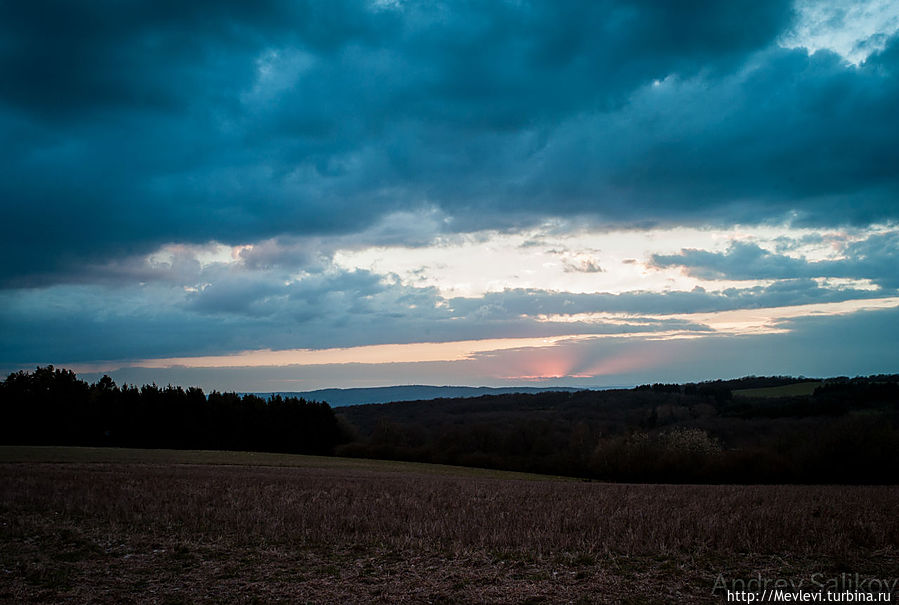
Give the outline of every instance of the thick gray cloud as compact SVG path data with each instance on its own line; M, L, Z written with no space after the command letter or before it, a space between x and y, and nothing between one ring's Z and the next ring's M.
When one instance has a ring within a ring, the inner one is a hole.
M710 292L698 287L691 291L603 293L578 293L558 292L530 289L508 289L501 292L493 292L477 298L456 298L449 300L453 310L463 316L477 312L482 316L502 317L506 316L573 315L584 313L626 313L638 318L642 315L686 314L833 302L857 299L872 298L872 292L864 290L823 288L812 279L786 279L767 286L758 286L743 288L728 288L721 291Z
M686 292L569 293L538 289L509 289L475 298L444 299L436 288L414 288L394 276L337 267L336 252L378 246L420 247L467 232L552 224L596 228L783 222L806 225L869 225L899 221L899 119L899 36L870 38L878 50L857 66L834 54L778 45L796 17L783 0L690 1L636 0L494 2L334 0L235 2L0 2L0 297L0 365L219 354L261 348L285 349L509 337L708 330L707 326L654 316L824 302L892 295L899 286L899 241L894 229L845 246L839 260L811 261L786 255L802 243L785 238L774 252L739 242L721 254L696 249L652 257L656 267L679 267L702 279L771 279L769 286ZM692 343L624 344L616 339L568 345L559 365L576 374L612 358L637 359L658 345L682 361L743 355L730 338L707 337ZM526 369L540 360L531 350L428 366L449 376L495 376L505 362ZM798 322L785 325L799 336L779 351L817 350L826 328ZM560 258L568 272L613 272L614 259ZM538 317L602 312L630 314L623 322L543 321ZM826 287L820 278L871 279L880 292ZM216 261L214 242L246 246L228 263ZM894 316L869 314L854 339L874 338L873 322Z
M753 243L735 242L724 252L712 252L695 249L686 249L675 255L653 255L652 260L657 267L681 266L691 275L705 280L728 279L742 280L753 279L789 279L822 277L831 278L868 279L884 288L893 290L899 287L899 233L891 232L871 236L863 240L849 244L843 250L844 259L813 261L768 251Z
M446 229L507 228L560 214L625 223L779 220L795 209L806 222L862 223L897 218L897 45L896 39L861 66L848 65L831 54L779 49L775 42L791 25L790 7L781 0L677 3L646 1L480 3L446 2L346 2L187 3L4 3L0 9L0 138L0 197L4 216L0 236L4 259L0 283L10 288L73 281L86 265L99 266L172 242L241 244L271 238L359 233L397 212L435 209L448 219Z

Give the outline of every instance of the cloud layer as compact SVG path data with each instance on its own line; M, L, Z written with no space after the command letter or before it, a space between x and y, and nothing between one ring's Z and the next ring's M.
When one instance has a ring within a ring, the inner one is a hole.
M767 320L727 319L791 343L783 352L818 346L824 330L811 317L826 312L835 325L857 325L842 315L857 310L858 349L890 311L858 311L893 299L899 288L899 118L899 15L877 0L863 8L766 0L642 0L473 2L390 0L81 3L49 0L0 4L0 286L0 367L221 355L260 349L311 349L404 343L571 336L563 345L484 352L458 363L432 362L426 371L500 379L630 374L636 363L688 351L697 359L728 358L727 342L761 343L711 315L817 304L805 316L771 311Z
M829 52L782 48L777 41L795 25L796 15L782 1L693 2L688 6L652 1L559 3L534 1L520 3L388 2L137 3L6 3L0 11L0 62L6 75L0 85L0 135L4 140L0 186L5 215L0 240L5 260L0 283L13 287L65 282L83 266L154 249L168 242L246 244L273 237L360 233L390 214L438 208L449 231L515 227L559 215L620 224L738 222L792 219L821 224L866 223L897 219L897 126L899 43L894 37L857 67Z

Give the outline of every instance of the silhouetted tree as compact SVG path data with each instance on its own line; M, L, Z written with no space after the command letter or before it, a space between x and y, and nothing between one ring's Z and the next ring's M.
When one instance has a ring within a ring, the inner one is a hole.
M6 444L34 444L231 449L330 454L343 435L332 409L327 404L277 396L268 401L257 396L214 392L208 397L197 387L184 388L170 385L163 388L153 384L140 387L124 385L120 388L106 375L92 385L80 380L73 372L49 367L38 367L34 372L21 371L9 375L0 385L0 439Z

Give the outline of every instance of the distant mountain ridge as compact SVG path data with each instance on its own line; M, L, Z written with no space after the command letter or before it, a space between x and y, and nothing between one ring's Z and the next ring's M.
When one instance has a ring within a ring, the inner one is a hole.
M594 390L631 387L480 387L458 386L404 385L400 386L359 388L332 388L301 392L267 392L253 394L265 397L276 395L295 397L317 401L325 401L333 407L366 404L373 404L446 398L478 397L484 395L496 395L512 393L520 393L533 394L545 392L575 392L585 390Z

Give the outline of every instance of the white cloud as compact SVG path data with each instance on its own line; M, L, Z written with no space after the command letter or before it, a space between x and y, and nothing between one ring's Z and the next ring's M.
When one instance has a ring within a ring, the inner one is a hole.
M770 250L787 247L783 254L799 259L828 260L840 257L846 245L876 234L889 232L894 228L877 226L864 230L825 230L793 228L783 225L735 226L728 228L697 228L681 227L664 229L626 230L579 229L572 226L549 223L540 228L514 232L486 231L435 239L431 245L413 248L398 245L335 250L334 263L347 270L357 269L398 276L403 284L415 287L433 286L445 297L477 297L509 289L538 289L577 293L602 292L616 294L635 291L650 292L689 291L697 287L712 291L772 284L770 279L706 280L688 274L677 267L666 268L653 265L651 255L676 254L685 248L724 253L733 242L749 242Z
M882 49L888 37L899 30L899 4L893 0L848 1L844 0L799 0L796 4L798 18L794 28L782 38L781 43L788 48L803 47L812 52L822 49L833 51L852 63L860 64L872 53Z

